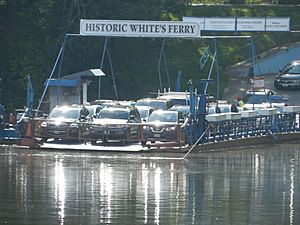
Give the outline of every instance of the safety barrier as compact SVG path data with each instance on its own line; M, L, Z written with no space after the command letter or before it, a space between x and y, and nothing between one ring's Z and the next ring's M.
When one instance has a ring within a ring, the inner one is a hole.
M34 137L42 139L48 138L59 139L63 139L75 141L89 141L93 144L99 143L120 142L140 142L144 144L147 142L151 144L155 142L170 142L170 146L182 146L186 144L193 145L198 140L196 144L213 143L219 142L267 135L276 139L279 134L285 133L300 132L300 127L299 123L300 113L296 112L284 113L278 113L271 115L261 115L237 118L217 120L218 121L206 121L206 126L205 133L201 135L201 139L192 136L193 124L186 124L182 127L178 126L174 129L175 134L173 139L166 140L164 136L153 138L154 137L145 136L144 126L150 127L150 124L136 123L112 124L107 124L101 125L88 122L66 123L65 126L66 129L54 130L52 132L45 133L45 129L41 125L47 120L43 119L33 119L33 129L32 133Z
M300 132L299 119L299 113L279 113L281 114L269 115L259 115L255 117L243 118L230 120L214 121L208 121L206 126L208 130L205 135L202 139L202 143L206 143L219 142L227 140L234 140L244 138L257 136L270 135L274 138L276 138L276 135L283 133L296 132Z
M154 130L157 129L154 125L141 123L120 123L98 124L90 122L63 122L59 125L42 125L48 120L41 118L33 120L35 129L34 136L44 141L55 139L74 141L83 141L90 142L93 144L101 143L120 142L124 143L135 142L140 142L144 145L147 143L154 146L153 143L156 142L155 146L159 146L158 142L164 142L167 146L169 141L170 146L182 146L187 144L188 140L188 130L182 126L178 125L169 126L169 132L167 127L160 128L161 130ZM150 130L154 131L151 136L147 135L143 128L146 126ZM184 126L186 126L185 122Z

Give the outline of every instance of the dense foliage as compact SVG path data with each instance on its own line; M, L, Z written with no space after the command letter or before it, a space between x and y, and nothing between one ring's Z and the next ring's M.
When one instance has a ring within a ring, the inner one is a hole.
M145 0L141 1L123 0L68 0L60 1L50 0L46 1L18 0L0 0L0 103L5 104L6 108L11 109L24 106L26 102L26 75L30 74L36 94L36 104L44 89L44 83L50 74L66 33L79 33L79 22L81 18L93 19L146 20L181 20L181 16L255 16L292 16L292 25L299 21L298 7L245 7L207 6L199 7L191 6L189 0ZM139 98L159 89L158 74L158 65L163 39L127 38L109 38L107 45L112 64L105 57L103 69L107 75L103 80L101 97L106 98L114 97L111 67L115 76L119 99ZM167 39L165 45L165 60L160 65L164 87L168 87L167 73L170 78L170 86L174 88L178 71L182 71L182 82L186 89L189 78L194 80L194 86L199 87L199 79L207 76L209 69L208 65L200 72L198 63L202 53L207 46L212 44L210 40L189 40ZM104 42L104 37L85 38L81 37L72 37L67 40L60 71L55 69L54 78L60 72L61 76L85 70L91 68L100 68ZM222 88L226 83L226 66L249 57L248 44L246 40L218 40L220 70L222 77ZM271 48L279 43L297 41L299 37L289 34L253 34L255 43L259 46ZM97 81L93 80L89 88L90 99L97 98Z

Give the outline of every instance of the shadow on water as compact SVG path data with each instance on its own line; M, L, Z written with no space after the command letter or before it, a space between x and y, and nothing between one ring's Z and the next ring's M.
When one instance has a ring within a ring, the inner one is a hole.
M0 151L0 224L154 224L300 224L300 202L299 157L300 145L261 146L259 148L203 153L193 153L183 161L184 153L176 154L150 153L128 153L88 152L17 149L10 147L3 147Z

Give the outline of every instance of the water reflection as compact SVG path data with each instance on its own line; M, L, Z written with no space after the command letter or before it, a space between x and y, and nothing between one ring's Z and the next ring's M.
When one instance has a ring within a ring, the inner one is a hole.
M100 222L103 223L111 223L112 210L111 205L113 187L112 184L112 169L102 162L101 163L99 169L99 178L100 198L100 202L98 202L104 206L100 208L100 218L101 218Z
M293 220L294 208L293 206L294 202L294 175L295 177L294 172L295 172L294 169L295 169L294 166L294 159L291 159L291 163L290 180L290 218L289 216L290 220L290 224L293 224Z
M58 210L58 218L59 222L61 225L64 224L65 212L65 181L63 163L63 159L56 159L55 166L55 190L55 204Z
M75 152L48 152L5 150L0 150L0 224L44 224L45 220L49 224L191 224L288 224L292 225L300 223L299 205L300 201L299 158L299 146L287 145L284 150L279 147L269 149L245 150L228 152L208 153L195 154L186 160L142 158L128 154L121 157L111 156L103 156L97 152L79 154Z
M159 167L155 169L155 180L154 182L155 186L154 190L155 194L155 214L154 216L155 220L155 224L159 225L160 208L160 200L161 184L161 176L160 178L161 171Z
M145 163L142 163L142 187L144 191L144 224L147 224L148 222L148 187L149 183L148 181L149 177L149 172L147 168Z

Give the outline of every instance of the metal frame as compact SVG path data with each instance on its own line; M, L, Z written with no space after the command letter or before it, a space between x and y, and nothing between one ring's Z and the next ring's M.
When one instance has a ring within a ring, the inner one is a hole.
M255 51L253 43L251 36L202 36L198 39L212 39L214 48L214 54L208 77L209 78L205 80L201 80L200 84L201 88L198 104L198 110L196 111L195 107L197 101L194 99L199 97L195 96L192 85L192 82L190 82L190 95L192 118L193 123L195 126L190 126L188 133L192 137L189 137L189 143L192 144L202 136L206 129L205 114L206 116L206 101L208 85L212 82L212 75L213 67L216 66L216 83L217 87L216 94L217 100L219 100L220 95L220 91L219 87L220 83L220 78L218 62L218 56L217 43L216 39L237 38L244 38L249 39L250 37L250 41L252 52L252 60L254 66L255 58ZM57 66L58 62L60 62L59 66L58 79L60 76L62 64L62 60L67 39L70 35L71 37L84 36L79 34L72 34L66 33L60 50L48 80L51 79ZM167 73L168 83L170 89L170 82L164 49L165 43L165 39L164 39L161 47L160 56L158 64L158 71L160 86L160 91L163 91L160 69L161 65L161 61L164 60ZM109 60L111 60L107 49L108 37L105 37L105 39L100 66L100 69L102 69L104 64L105 52L108 56ZM48 81L38 105L37 110L39 110L41 104L49 84ZM101 77L99 77L99 81L98 98L102 97L101 96ZM116 86L115 81L114 82L114 89L116 97L118 98ZM112 68L112 64L110 63L111 71L112 69L113 80L114 80L114 76ZM217 102L217 108L218 106L218 101Z

